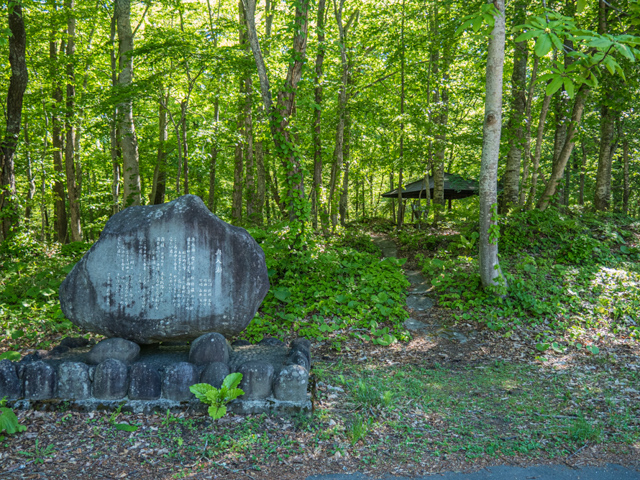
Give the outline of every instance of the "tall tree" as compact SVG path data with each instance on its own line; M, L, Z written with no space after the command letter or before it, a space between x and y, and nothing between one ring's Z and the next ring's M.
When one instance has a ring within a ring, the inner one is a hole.
M315 103L313 127L314 166L313 169L313 182L311 198L312 202L312 214L313 228L318 229L318 212L321 207L322 175L322 144L321 127L322 111L323 89L323 66L326 48L325 41L325 20L326 0L318 0L317 21L316 25L318 49L316 57L315 68L314 103Z
M523 121L527 104L526 89L528 50L527 41L515 42L513 65L513 71L511 79L511 98L510 117L506 128L509 145L507 156L506 167L503 179L504 189L501 199L501 211L506 212L519 203L519 189L520 171L523 147ZM513 20L514 27L522 25L526 18L526 10L529 2L525 0L517 0L514 5L515 10ZM518 32L513 35L518 36Z
M304 186L301 159L290 131L291 117L293 112L298 84L301 78L307 45L308 19L310 0L301 0L295 3L295 13L292 26L293 36L293 46L291 50L291 59L284 84L277 94L275 105L273 101L270 82L256 29L255 18L256 0L241 0L245 8L248 38L255 61L260 84L261 97L269 119L270 128L277 153L281 158L287 177L287 194L290 220L297 220L306 215L304 200ZM299 227L293 229L300 231Z
M11 67L11 74L6 103L6 125L5 134L0 144L0 242L8 238L12 233L18 221L14 156L18 143L21 125L23 98L28 81L28 74L26 60L26 32L21 2L11 2L8 8L8 21L10 33L9 44L9 60Z
M65 8L67 19L67 44L66 48L67 64L66 71L67 75L65 125L65 166L67 190L71 228L71 241L82 241L82 235L79 200L79 190L76 178L76 117L75 106L76 88L75 69L74 65L76 50L75 40L76 34L75 0L65 0Z
M122 154L122 173L124 181L124 206L141 205L141 186L139 168L138 143L133 118L133 97L130 89L133 79L133 55L134 39L131 27L131 9L130 0L115 0L115 17L119 42L119 67L118 84L121 90L120 94L121 98L117 108L118 116L118 125L120 137L120 146Z
M53 187L55 208L55 227L57 240L62 243L68 242L68 222L66 206L66 198L64 177L65 173L63 162L64 139L60 116L62 108L63 97L58 66L58 48L56 39L57 29L54 23L51 32L49 49L50 57L50 76L53 83L52 96L52 135L53 157L54 170L55 174ZM60 49L61 55L65 49L65 43L61 40ZM56 11L54 7L52 14Z
M502 116L502 96L505 38L505 7L504 0L494 0L493 4L495 8L494 19L494 26L489 40L486 73L486 85L485 112L483 128L483 142L479 186L480 208L480 229L479 246L480 276L483 287L498 285L504 282L498 258L497 211L497 172L501 134Z

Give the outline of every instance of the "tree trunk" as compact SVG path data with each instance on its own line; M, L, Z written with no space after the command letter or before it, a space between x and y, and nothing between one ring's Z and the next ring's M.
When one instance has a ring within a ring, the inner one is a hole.
M110 151L112 163L112 215L120 211L120 176L121 170L120 165L121 153L119 143L118 120L118 110L116 105L113 110L113 115L110 127L110 140L111 146ZM110 43L111 47L110 52L111 65L112 87L114 91L117 86L117 59L115 47L116 27L116 18L115 13L111 19L110 34Z
M65 5L67 13L67 46L66 50L67 58L67 73L65 127L66 131L65 148L65 164L67 192L69 203L69 209L71 228L71 240L75 242L82 240L82 235L79 202L79 192L76 180L75 147L76 147L75 114L75 73L74 69L75 53L76 49L75 44L75 32L76 22L74 14L75 0L65 0Z
M557 161L554 162L551 174L544 191L537 204L537 208L544 211L548 206L553 196L556 192L558 182L562 179L566 165L570 157L574 144L573 138L579 126L584 109L587 97L589 93L589 89L583 84L577 92L575 102L573 107L571 120L567 129L566 128L565 142L559 154Z
M348 206L349 184L350 151L350 141L351 125L349 112L346 112L345 127L345 133L346 139L344 145L344 171L342 181L342 186L339 201L339 206L340 224L344 227L348 218Z
M8 17L8 23L11 34L9 38L9 60L11 67L11 74L6 104L6 126L5 135L0 144L0 243L11 236L18 223L14 157L18 142L21 125L23 98L28 81L28 74L26 60L26 33L22 8L21 4L16 2Z
M497 210L497 173L501 132L502 90L505 41L505 11L504 0L494 0L494 4L498 11L489 41L486 74L486 87L485 112L483 130L483 143L479 186L480 208L480 233L479 242L480 276L483 287L498 285L506 286L500 267L498 257L498 236L496 231L498 227L496 218Z
M234 152L234 180L232 198L232 206L231 217L236 222L240 222L242 218L243 169L244 165L243 158L243 148L242 141L238 140L237 141ZM241 124L242 120L239 114L238 123L238 130L242 129Z
M294 145L289 128L291 115L293 111L298 83L301 77L304 63L307 43L308 17L310 0L301 0L295 3L295 9L293 45L286 79L282 88L279 92L274 107L270 88L270 84L255 25L255 16L256 0L242 0L246 11L247 34L256 64L260 85L261 94L265 110L268 114L270 127L276 150L280 156L287 175L287 190L289 217L292 221L306 215L304 205L305 199L301 160ZM301 231L301 226L293 230Z
M64 243L68 242L66 202L65 186L63 181L64 175L63 156L64 142L59 112L62 106L63 95L59 80L59 75L57 69L57 43L55 39L55 32L52 32L52 39L50 43L51 77L54 83L52 95L53 102L52 125L52 134L53 160L55 176L53 187L55 202L55 228L58 242ZM60 51L64 53L64 42L61 42Z
M345 125L347 113L347 89L349 77L349 63L347 57L346 49L348 26L351 22L353 17L348 21L347 27L344 26L342 16L343 12L344 0L339 0L339 3L334 1L334 13L338 27L341 65L342 66L341 79L338 101L338 105L335 147L334 150L329 192L330 212L332 224L334 231L337 225L339 202L342 193L337 191L338 184L340 176L343 172L344 166L344 141Z
M252 80L250 74L245 79L245 108L244 112L245 128L245 148L244 152L246 172L245 183L246 199L246 206L247 218L251 225L255 225L259 223L256 212L256 196L255 185L254 162L253 124L252 111Z
M525 115L525 140L523 155L523 160L522 179L520 187L519 205L524 207L528 185L529 175L529 167L531 159L531 145L532 103L537 77L537 72L539 64L539 57L535 56L531 75L526 102Z
M596 210L605 211L609 210L611 199L611 182L612 162L613 158L612 151L612 147L614 143L614 132L615 128L616 112L611 108L606 105L601 105L600 152L599 150L598 167L596 177L596 183L594 195L594 207Z
M29 187L28 189L25 210L25 217L30 220L33 207L33 201L36 191L36 187L35 174L32 160L28 121L25 118L24 127L25 155L27 160L27 171Z
M166 143L168 139L167 118L167 111L162 105L163 100L168 105L169 97L169 91L165 100L163 92L159 105L159 134L158 141L157 161L154 174L154 179L150 203L154 205L162 204L165 202L166 186Z
M187 122L186 118L188 110L188 99L183 99L181 102L181 112L180 131L182 147L182 152L183 161L182 161L184 172L184 193L185 195L190 193L189 184L189 169L188 156L189 154L187 138Z
M622 210L624 215L628 215L629 211L629 198L630 194L629 171L629 139L625 136L623 143L623 206Z
M321 133L322 99L323 87L322 83L323 73L323 63L326 49L325 42L324 22L325 12L326 0L318 0L317 23L316 27L317 33L318 50L315 65L314 110L313 136L314 156L313 184L312 189L312 213L313 229L318 230L318 210L322 208L320 196L322 189L322 148Z
M118 104L118 125L120 136L120 146L122 154L124 183L124 206L141 205L141 187L139 169L138 147L133 117L133 100L129 92L125 99ZM130 0L115 0L115 14L119 44L119 64L120 70L118 78L118 83L121 88L126 89L132 84L133 76L133 59L130 53L133 51L133 35L131 30L130 7Z
M533 160L531 185L529 195L525 206L526 210L531 210L535 202L538 176L539 176L539 168L542 148L542 144L544 137L544 128L546 119L550 106L552 96L546 95L544 98L540 114L537 130L536 145Z
M398 229L402 228L404 220L405 204L402 199L403 174L404 160L404 143L405 125L404 120L405 98L405 40L404 36L405 24L405 0L402 0L401 21L401 33L400 37L401 49L401 79L400 102L400 132L399 155L399 162L400 166L399 170L398 193L398 212L397 225Z
M578 202L580 206L584 205L584 188L586 171L587 155L587 151L585 146L584 139L581 143L582 157L581 169L580 174L579 197Z
M507 126L507 131L509 146L504 177L503 176L504 188L501 197L500 211L505 213L518 204L520 172L523 146L523 121L526 108L526 87L528 51L527 41L515 42L513 70L511 81L512 87L511 114ZM513 19L514 27L525 23L526 17L526 12L529 1L523 0L517 0L514 5L515 13ZM520 31L514 33L514 38L520 35Z
M216 174L218 154L219 113L219 99L216 97L214 108L215 126L214 130L215 134L215 137L212 142L210 153L210 163L209 186L208 209L215 213L216 200Z
M264 217L263 213L265 201L266 187L266 175L264 159L264 146L262 141L255 142L255 154L257 178L257 186L255 200L255 209L256 221L261 226L264 222Z

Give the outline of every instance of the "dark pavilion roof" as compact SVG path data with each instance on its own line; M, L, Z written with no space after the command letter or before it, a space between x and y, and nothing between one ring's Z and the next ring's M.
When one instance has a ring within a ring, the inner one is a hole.
M479 186L478 180L466 179L456 174L444 172L444 199L460 199L478 194ZM406 184L402 192L402 198L410 198L415 199L422 198L426 198L425 178L424 177L419 180ZM397 198L398 194L398 189L393 190L382 194L382 197L389 198ZM431 175L429 178L430 198L433 198L434 184L434 179Z

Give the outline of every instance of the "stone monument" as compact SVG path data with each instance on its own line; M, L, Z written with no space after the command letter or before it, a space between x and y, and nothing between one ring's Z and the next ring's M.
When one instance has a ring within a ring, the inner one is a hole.
M142 344L180 340L192 340L205 333L214 331L229 336L241 333L251 321L269 289L264 253L255 240L243 229L227 224L209 211L198 196L185 195L167 204L129 207L109 219L99 239L76 265L60 287L60 300L63 313L73 323L87 330L111 337L120 337Z
M246 393L230 405L230 410L239 413L309 409L307 389L311 362L309 340L295 338L288 347L276 338L267 338L255 346L241 340L231 345L227 338L243 331L253 318L269 288L264 252L255 240L243 229L226 224L209 211L197 196L185 195L165 205L130 207L115 215L108 221L99 239L75 266L60 287L61 307L67 318L80 327L109 337L92 346L83 338L67 338L45 355L35 354L25 356L20 362L0 361L0 398L6 395L16 407L30 407L56 399L70 403L71 408L86 409L116 407L124 402L126 409L141 412L164 411L168 408L202 408L188 388L201 381L218 387L229 372L241 372L243 376L241 387Z

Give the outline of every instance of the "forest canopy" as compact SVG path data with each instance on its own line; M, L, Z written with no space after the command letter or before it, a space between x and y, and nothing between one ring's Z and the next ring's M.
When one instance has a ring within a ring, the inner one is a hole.
M18 226L44 240L65 242L95 239L109 216L131 204L160 204L186 193L198 194L215 214L240 225L260 225L288 221L297 232L309 224L326 232L349 220L379 216L392 217L400 226L410 211L395 199L381 199L380 194L428 175L435 187L416 210L433 215L435 224L443 210L444 171L478 179L481 164L488 46L498 11L493 3L337 0L147 1L23 0L3 4L0 48L1 94L4 99L2 203L3 239ZM572 204L638 215L638 151L637 128L638 75L636 63L640 6L637 1L573 1L544 3L518 0L505 5L506 36L503 81L502 126L497 177L501 180L500 212Z

